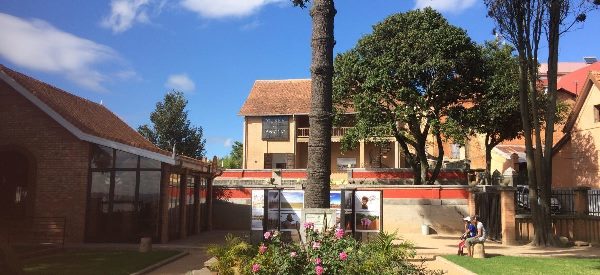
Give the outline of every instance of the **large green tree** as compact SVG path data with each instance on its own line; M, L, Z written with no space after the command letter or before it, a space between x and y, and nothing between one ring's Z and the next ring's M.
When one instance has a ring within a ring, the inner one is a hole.
M313 0L310 12L312 19L312 36L311 40L312 54L311 69L311 106L309 116L310 136L308 146L307 183L305 194L305 207L310 208L330 208L330 185L331 163L330 157L331 152L332 108L332 86L334 35L334 19L336 12L333 0ZM293 4L300 7L306 7L310 0L292 0Z
M242 168L243 156L243 144L236 140L232 146L232 149L228 156L223 157L222 160L222 164L223 168L230 169L238 169Z
M334 100L340 108L355 108L357 125L344 137L344 146L355 144L359 140L379 140L391 133L400 145L408 163L415 171L414 184L433 184L438 176L444 155L443 142L445 138L465 135L464 129L446 115L450 108L475 97L481 92L481 54L477 46L468 36L464 30L449 24L442 15L430 8L393 15L374 26L372 33L362 37L354 48L336 57L334 81ZM436 165L432 171L428 160L427 146L429 136L434 138L436 157Z
M183 93L176 91L171 91L165 95L164 99L156 104L156 109L151 113L150 118L152 125L143 125L138 128L138 132L143 136L163 150L172 151L174 146L176 154L178 154L194 158L200 158L204 157L205 151L205 140L203 137L203 131L202 127L196 127L191 125L186 108L188 102Z
M518 61L513 55L513 50L511 46L502 44L499 40L486 42L481 48L482 52L482 67L485 73L482 78L483 88L484 93L480 96L473 99L473 106L458 106L451 111L451 116L463 126L470 128L472 134L481 135L484 141L486 166L486 180L490 181L491 169L491 150L503 141L517 138L522 135L522 126L519 107L518 86Z

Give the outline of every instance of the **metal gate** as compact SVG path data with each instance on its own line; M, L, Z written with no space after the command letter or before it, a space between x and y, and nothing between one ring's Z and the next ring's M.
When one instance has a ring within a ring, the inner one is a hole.
M480 218L481 221L484 225L487 231L488 239L500 241L501 239L501 219L500 196L500 192L488 191L487 192L475 193L475 207L476 213Z

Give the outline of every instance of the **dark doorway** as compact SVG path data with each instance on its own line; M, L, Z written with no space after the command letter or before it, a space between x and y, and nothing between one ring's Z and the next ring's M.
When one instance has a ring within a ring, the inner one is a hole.
M488 238L494 240L501 240L501 220L500 197L500 193L493 191L486 191L488 192L475 193L476 214L480 216L480 220L484 225L488 234Z
M30 172L31 174L28 158L22 153L14 151L0 151L0 217L24 217L27 215L28 201L32 187L30 183Z

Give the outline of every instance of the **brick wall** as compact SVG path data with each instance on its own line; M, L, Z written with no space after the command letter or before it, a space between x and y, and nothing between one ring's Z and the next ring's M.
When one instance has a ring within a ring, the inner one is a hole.
M3 82L0 82L0 150L8 148L19 148L27 152L30 157L35 159L34 169L35 177L35 187L29 189L29 199L33 199L33 213L28 213L28 216L66 216L66 242L83 242L84 233L88 171L89 144L76 138L42 111Z

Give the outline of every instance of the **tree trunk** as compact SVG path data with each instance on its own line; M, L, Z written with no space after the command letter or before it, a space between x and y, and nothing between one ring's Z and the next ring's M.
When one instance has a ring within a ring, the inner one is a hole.
M439 129L438 129L436 135L435 133L437 146L438 154L438 155L436 159L436 164L433 171L428 179L428 184L435 184L435 182L439 175L442 166L444 154L443 147L443 142Z
M486 179L490 184L491 182L491 151L494 147L494 146L488 143L488 140L486 136L485 151L485 159L486 163L485 170Z
M331 159L332 99L333 53L334 42L334 17L336 12L333 0L314 0L310 13L312 18L312 40L311 44L312 50L311 75L312 82L311 91L311 108L309 116L310 134L308 149L308 166L307 170L308 178L306 189L305 204L306 208L330 208L330 199L329 195L330 187Z
M543 165L543 177L544 181L542 185L543 212L544 228L546 235L546 245L550 245L554 246L559 244L557 237L552 233L551 214L552 176L552 151L554 126L556 114L557 88L557 71L560 24L561 9L562 1L558 0L552 0L550 3L549 15L548 38L549 51L548 60L548 70L547 74L548 82L548 92L549 100L546 107L546 116L545 118L546 126Z

